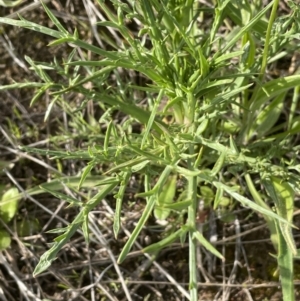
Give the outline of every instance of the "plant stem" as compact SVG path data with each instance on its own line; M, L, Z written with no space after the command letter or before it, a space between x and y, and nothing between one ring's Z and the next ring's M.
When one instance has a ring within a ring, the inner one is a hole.
M188 224L190 228L189 235L189 266L190 276L189 285L190 291L191 301L198 301L197 284L197 267L196 252L196 248L197 244L193 238L193 234L196 229L196 221L197 199L197 177L193 176L188 179L188 199L192 199L192 202L188 209ZM191 169L193 168L195 159L188 159L188 168ZM189 150L190 154L194 154L194 147L195 146L191 145Z

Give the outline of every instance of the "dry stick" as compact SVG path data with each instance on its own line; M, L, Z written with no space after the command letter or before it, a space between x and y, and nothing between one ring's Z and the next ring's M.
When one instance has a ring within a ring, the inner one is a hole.
M64 283L65 282L70 288L71 286L71 290L75 290L75 288L64 278L56 271L56 272L51 271L53 269L49 268L49 273L59 280ZM8 171L4 170L6 174L12 181L20 190L22 192L26 195L26 193L16 180ZM37 205L40 207L45 211L51 215L55 214L50 210L42 205L36 200L30 196L26 196ZM10 230L7 226L7 231L11 234L18 243L21 249L24 245L23 244L13 232L12 234ZM37 256L27 248L26 247L26 251L34 258L37 259ZM57 219L61 221L68 226L68 222L62 218L58 216L56 216ZM80 295L80 299L87 301L87 299ZM27 280L31 277L26 277L26 281ZM6 227L6 224L2 226ZM78 231L78 232L82 234L82 232Z
M65 201L61 201L57 208L46 224L43 227L41 231L41 232L45 232L49 225L50 225L54 218L58 216L58 214L63 207L64 207L66 203ZM62 183L62 185L64 188L67 194L74 198L75 199L76 197L73 192L69 189L65 183Z
M19 238L15 232L11 231L11 229L2 221L1 220L2 227L4 227L17 243L19 247L20 251L22 251L21 255L25 258L33 258L37 259L37 258L33 252L23 244L23 243ZM9 257L10 265L10 266L14 267L16 271L18 271L21 275L21 273L18 269L18 264L17 266L16 259L6 250L5 249L6 255L6 257ZM50 272L47 274L51 274L61 282L66 284L66 286L71 287L74 289L70 283L65 279L61 276L60 276L58 272L52 273L54 272ZM34 279L34 278L31 273L31 276L27 275L20 280L24 282L27 281ZM35 283L39 286L38 287L42 292L42 290L38 282ZM42 235L38 235L39 238ZM51 270L50 267L49 270Z
M223 238L223 239L214 243L216 245L224 244L225 242L229 242L240 237L247 235L258 230L262 229L266 227L266 224L262 224L249 230L247 230L239 234L231 236L227 238ZM261 241L270 241L270 239L265 239ZM246 243L248 242L244 242L242 243Z
M25 63L22 59L18 58L19 55L16 52L16 51L13 46L9 39L9 37L4 34L5 36L6 40L4 39L0 34L0 41L4 47L15 63L23 69L24 69L25 73L29 73L29 69L27 67ZM8 41L9 42L5 41L8 40Z
M2 146L0 146L0 148L4 149L19 156L20 157L28 159L44 167L53 171L58 175L64 176L65 175L54 168L42 161L30 155L19 150L8 147ZM0 124L0 131L3 133L2 131L3 129Z
M21 294L22 294L27 301L31 301L30 298L34 298L35 301L43 301L40 299L29 290L28 289L24 283L23 283L10 266L7 262L5 257L3 255L1 251L0 253L0 262L7 271L10 276L14 279L18 286L20 293Z
M55 213L46 207L29 195L27 195L25 190L21 187L14 177L6 170L4 170L6 174L11 180L16 187L30 200L36 205L38 206L46 212L52 217L54 216L60 221L64 224L67 225L69 224L66 220L57 215L55 215ZM82 231L78 230L77 232L79 232L82 236ZM52 272L51 274L53 274Z
M153 261L153 265L154 264L156 268L158 268L161 273L174 285L175 285L178 290L189 300L190 300L190 296L188 292L166 271L155 261ZM106 207L110 214L114 215L114 211L112 209L105 200L103 203ZM121 224L122 229L127 236L129 237L132 234L122 225ZM142 247L136 240L135 244L141 251ZM150 260L152 260L150 255L148 254L143 254Z
M118 265L113 253L109 247L101 231L97 226L94 220L95 219L94 215L90 212L89 217L91 217L89 220L89 226L92 231L93 229L93 233L98 240L102 246L105 246L107 252L111 260L118 275L120 280L126 296L128 301L132 301L131 296L129 292L123 276Z
M271 283L255 284L249 284L245 283L237 284L227 284L226 286L230 287L231 288L237 288L244 289L242 288L251 289L257 289L274 287L278 288L282 285L278 282L269 282ZM131 280L127 280L127 283L132 284L138 284L145 285L149 284L158 285L178 285L165 281L143 281ZM209 283L199 282L197 283L198 287L218 287L223 288L223 283ZM294 285L296 286L300 286L300 281L294 281ZM187 286L190 284L186 282L187 283L177 283L183 286ZM104 280L106 281L102 281L102 283L110 283L113 281L111 280ZM121 282L118 280L113 280L114 282L119 283Z
M217 232L217 228L216 221L217 219L214 211L211 211L209 215L209 239L210 243L215 246L215 242L217 241L218 237ZM216 261L217 257L215 256L210 252L207 253L207 254L209 262L208 265L208 274L213 278L212 274L216 269Z
M83 3L85 7L86 13L88 17L92 32L98 44L102 49L106 49L106 48L99 35L97 29L97 24L96 26L97 20L97 18L95 12L95 5L89 0L84 0Z
M226 239L222 240L222 242L228 241L240 236L245 235L253 231L261 228L265 226L263 225L255 228L258 228L246 231L245 232ZM39 202L32 198L33 197L28 196L34 203L41 207L42 207L42 209L46 211L51 215L53 215L53 212L40 204ZM171 283L172 284L178 287L181 292L182 292L179 285L176 281L173 282L171 276L167 275L167 278L171 279ZM24 192L24 191L12 177L11 178L15 185L19 187L20 190ZM139 252L133 252L129 255L131 256L135 256L142 253ZM65 223L66 223L66 221L58 216L56 216L57 218ZM127 235L130 235L128 231L125 229ZM133 281L132 281L127 282L130 283L137 283ZM218 286L218 284L211 284L214 286ZM202 284L201 282L201 286L204 286L203 282ZM166 284L170 284L170 283L167 282ZM111 209L109 210L112 212L113 212ZM236 287L241 287L237 285ZM158 267L159 268L160 268L159 264ZM100 288L103 289L103 287Z
M249 300L250 301L254 301L248 289L244 288L242 290L247 296Z
M216 245L220 245L220 244L224 245L225 241L227 244L231 241L236 239L237 237L241 237L266 227L266 225L264 224L258 226L254 228L243 232L238 235L234 235L223 239L213 243ZM80 264L80 265L76 264L72 265L68 265L67 267L60 268L60 270L66 270L79 268L82 266L87 266L90 262L86 261ZM105 265L110 262L109 259L99 259L101 260L96 260L92 261L93 266L94 265ZM127 258L137 257L135 256L145 255L140 251L133 251L133 252L128 253ZM188 247L188 244L183 245L179 243L173 243L170 247L173 251L175 247L180 249L184 247ZM264 242L269 241L271 240L269 239L265 239ZM108 228L103 224L103 225L108 231ZM248 242L243 241L243 245L244 244ZM251 241L252 244L255 241ZM117 258L117 256L114 257ZM168 249L167 247L166 250Z
M200 244L197 240L196 258L197 256L197 266L200 271L206 282L211 282L211 280L208 274L204 268L203 264L202 255L202 249ZM204 202L205 201L201 200L199 202L199 208L198 208L200 212L204 211ZM203 233L203 223L198 223L197 225L197 229L202 235ZM199 271L198 273L198 279L199 277Z
M0 286L0 299L3 301L8 301L6 297L2 288Z
M225 261L222 260L221 264L222 276L222 286L218 293L216 295L214 299L214 301L215 301L218 295L222 292L222 300L224 301L225 297L226 281L226 274ZM226 244L223 244L222 247L222 254L225 259L226 257ZM226 234L225 233L225 225L223 225L223 238L224 238Z
M240 264L240 256L241 244L241 240L239 236L236 240L235 255L234 264L230 275L228 280L228 284L232 283L236 278L236 275L237 269ZM239 235L240 233L240 224L238 219L236 216L234 223L235 227L236 235ZM228 287L226 291L226 296L225 300L227 301L229 299L230 295L230 288Z
M90 8L93 12L99 19L101 21L107 21L107 18L101 13L102 11L95 6L90 0L89 2L89 6ZM110 27L106 27L106 29L107 29L118 44L120 46L122 45L122 41L115 30L114 29ZM104 48L105 50L105 45Z
M92 284L94 279L93 275L93 271L92 267L91 260L90 252L88 251L87 254L88 259L89 263L88 269L89 267L89 273L90 281ZM90 289L91 293L91 301L96 301L96 297L94 285L93 287L92 285ZM89 246L87 241L86 244L86 245L87 251L88 249L89 251ZM83 294L85 290L82 290L82 292ZM100 281L99 279L98 283Z
M24 7L19 9L15 12L6 16L8 18L13 19L18 17L18 15L20 15L28 11L31 11L38 7L42 6L41 2L36 2L25 6ZM43 0L43 3L46 4L51 0Z
M247 257L247 255L244 247L242 244L241 248L243 255L245 261L248 274L249 280L250 281L252 281L252 278L251 271Z
M103 277L108 270L112 267L113 267L113 264L108 265L103 271L102 271L100 275L99 274L96 270L95 273L97 277L97 278L94 283L93 285L94 287L96 286L100 287L101 290L103 286L102 286L100 282ZM91 271L93 270L91 265L90 264ZM84 288L83 292L84 294L85 290ZM108 294L110 294L109 291Z
M34 121L33 123L32 116L34 114L29 114L27 110L19 100L17 97L13 96L14 95L7 90L4 90L5 93L8 97L19 110L22 114L22 118L27 120L25 121L29 122L34 128L36 125ZM13 144L12 144L16 149L17 147L17 145ZM8 134L7 135L8 137Z
M26 193L26 192L16 180L5 168L4 171L8 177L19 190L20 191L22 192L23 196L27 198L33 202L36 205L42 209L46 212L51 216L55 215L54 214L54 212L49 209L41 204L40 202L36 200L31 196ZM64 223L62 224L69 225L69 223L64 219L57 215L56 218L60 221Z

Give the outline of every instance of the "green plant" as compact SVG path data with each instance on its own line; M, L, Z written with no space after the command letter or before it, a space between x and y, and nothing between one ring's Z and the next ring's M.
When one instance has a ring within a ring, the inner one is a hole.
M13 219L17 211L18 203L20 199L19 191L15 188L11 188L6 191L5 192L5 187L1 187L0 190L0 197L1 195L0 204L0 217L3 223L7 224L8 223ZM11 245L11 238L9 233L2 227L0 227L0 251L1 251L7 248Z
M0 0L0 6L9 7L13 7L18 5L22 3L21 2L24 0L11 1L7 0Z
M272 1L263 9L258 1L217 1L216 7L204 10L197 1L130 1L126 4L114 0L115 12L102 1L98 0L99 7L106 15L108 20L97 25L112 28L122 37L124 43L109 42L112 51L108 51L86 42L80 38L76 29L70 34L44 4L44 9L58 30L50 29L22 19L17 21L0 17L0 22L38 31L56 38L49 46L68 43L74 48L63 62L44 63L25 58L39 78L41 82L26 82L0 87L4 89L30 87L36 89L32 105L48 90L52 98L45 117L49 117L54 106L60 106L68 114L81 121L77 106L66 101L65 96L69 93L77 93L85 96L79 108L85 107L90 99L103 114L98 122L105 128L86 149L72 151L35 149L24 146L22 150L50 156L57 159L76 159L88 162L76 187L81 188L99 164L106 166L98 185L99 189L95 196L82 203L50 187L44 189L80 208L80 212L67 228L55 230L62 234L56 238L52 247L42 256L34 274L39 274L48 268L60 250L80 226L88 242L88 214L105 196L112 195L116 198L116 209L113 228L116 238L120 228L120 215L125 191L132 175L136 175L143 184L144 192L138 193L135 197L146 198L143 214L119 256L119 263L124 260L152 212L160 219L167 218L170 212L187 211L187 221L171 234L159 242L144 249L145 252L157 252L175 240L188 238L189 246L190 295L192 300L197 300L196 245L198 241L220 259L225 260L217 249L209 243L197 229L196 220L198 200L198 192L202 186L207 186L215 193L213 203L215 209L227 196L263 215L267 222L275 249L281 277L284 300L294 300L293 285L293 259L298 254L291 234L294 194L299 189L297 157L298 148L293 139L300 129L295 113L297 107L299 75L291 75L276 79L266 80L267 67L297 47L293 40L299 25L299 7L291 2L292 12L289 17L275 17L279 1ZM136 70L146 78L145 84L139 86L123 77L120 68ZM138 20L143 26L134 36L124 24L129 20ZM96 57L93 61L76 59L76 48L92 53ZM214 16L207 29L197 22L208 12ZM282 115L291 88L294 92L286 120ZM183 177L185 185L180 196L176 195L176 180ZM234 30L221 35L221 25L229 21ZM136 92L142 93L148 102L144 108L135 96ZM114 111L119 111L126 115L125 121L114 120ZM61 81L53 81L48 70L54 71L61 76ZM141 129L136 134L132 129L137 122ZM275 203L275 213L269 204L269 200ZM171 123L164 122L164 117L171 117ZM113 74L116 84L109 84ZM87 88L86 83L91 83L93 88ZM272 8L269 20L266 16ZM91 133L96 130L90 125ZM255 202L249 199L251 194Z

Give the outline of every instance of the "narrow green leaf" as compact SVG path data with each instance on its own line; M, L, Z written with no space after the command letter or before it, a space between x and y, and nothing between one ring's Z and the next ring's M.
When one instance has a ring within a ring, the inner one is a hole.
M51 12L43 1L41 1L41 3L45 11L51 20L58 29L59 31L65 35L69 35L69 33L62 25L52 12Z
M143 211L142 215L139 220L136 226L122 250L119 256L118 261L119 264L123 262L130 251L140 232L151 214L157 200L157 196L155 195L151 197L150 197Z
M276 177L271 177L271 181L275 191L277 198L273 201L275 201L277 211L279 215L286 219L291 223L293 219L294 207L294 199L295 193L293 189L288 182L282 180ZM283 236L289 248L293 255L297 255L297 250L296 246L290 226L286 224L279 223L280 229ZM265 188L270 188L270 185Z
M214 177L219 173L223 166L225 161L226 156L226 152L225 151L221 153L213 168L211 172L211 176Z
M266 134L267 134L270 129L272 129L278 120L283 108L284 102L286 95L287 91L286 91L281 94L280 94L269 104L261 111L253 123L251 129L254 133L258 135L257 139L261 138L262 137Z
M61 200L65 201L71 204L72 205L82 206L83 204L82 202L72 197L62 193L56 191L51 189L47 188L47 186L43 186L41 185L40 187L42 190L47 192L51 194L57 198Z
M43 83L30 82L28 82L23 83L16 83L8 85L1 85L0 87L0 91L14 89L31 88L37 88L42 87L42 88L46 85Z
M198 231L194 231L193 234L193 238L198 240L200 244L213 254L219 258L223 261L225 261L225 259L221 253L217 250L215 248L211 243L206 240L202 234Z
M88 245L89 243L89 228L88 224L89 226L88 212L85 212L85 213L82 225L82 229L83 235L85 239L86 244Z
M41 26L35 23L22 19L21 21L8 18L0 17L0 23L3 23L19 27L25 28L39 32L44 34L49 35L56 38L60 38L63 37L62 33L58 32L60 31L53 30L43 26Z
M262 207L253 202L247 198L241 195L234 191L229 187L219 182L213 182L213 185L217 188L221 188L225 191L235 199L241 203L241 204L261 213L277 220L284 223L289 225L292 226L292 224L288 221L272 211Z
M118 263L119 263L123 262L130 251L139 234L149 217L152 212L156 202L157 202L158 196L157 194L152 195L147 202L142 215L139 220L136 226L124 247L123 248L120 255L119 254ZM171 166L166 166L160 177L157 182L153 190L160 192L164 184L172 171L173 167Z
M120 171L129 168L127 167L132 167L139 166L139 164L141 164L146 163L144 162L148 160L145 157L141 156L140 156L133 159L126 161L128 162L121 163L112 168L104 173L104 175L106 174L110 174L116 171Z
M160 220L164 220L168 217L170 213L170 209L166 208L165 206L173 202L174 200L176 190L177 176L173 175L168 178L168 179L164 185L161 192L158 197L156 207L155 205L154 214L156 219Z
M218 187L215 195L213 209L215 210L219 207L221 200L222 202L223 193L223 189L219 187Z
M114 125L113 126L113 121L110 121L107 127L106 133L105 136L104 144L103 149L105 154L108 155L108 151L109 143L111 135L112 128Z
M72 222L66 229L65 233L56 238L54 243L51 248L42 255L37 266L36 267L33 273L33 277L41 273L47 269L56 258L57 254L70 239L78 229L79 229L88 213L109 193L116 187L117 183L114 183L109 185L104 186L96 195L87 202L85 207L81 210Z
M91 171L94 167L96 163L96 161L94 160L90 162L89 162L87 166L83 168L82 173L82 175L79 183L78 184L78 188L79 190L82 186L85 180L90 174Z
M231 149L233 154L238 155L239 153L239 151L234 140L232 136L230 134L230 149Z
M268 5L257 14L243 27L240 30L226 45L226 46L222 48L222 53L224 53L234 45L235 45L238 40L241 39L244 34L251 30L251 29L264 15L273 5L273 2L275 1L271 1ZM218 57L219 56L219 52L218 52L214 55L214 59Z
M139 147L132 145L128 145L129 148L139 155L144 156L146 158L155 162L162 162L166 164L167 164L166 160L164 160L164 158L157 156L154 154L153 153L141 150Z
M72 37L63 37L65 38L61 38L53 41L48 44L48 46L53 47L53 46L57 46L65 43L72 42L73 42L74 38Z
M47 109L45 113L44 119L45 123L47 121L49 117L51 112L54 105L58 99L58 97L56 97L48 104Z
M175 167L175 168L177 172L187 178L189 177L193 177L197 176L203 180L209 182L213 181L212 180L212 179L209 172L207 171L200 170L196 169L192 170L193 169L188 169L178 166Z
M264 104L269 100L299 85L300 77L300 75L290 75L292 76L282 77L269 81L261 87L256 97L256 101L251 105L250 110L255 111L257 110Z
M30 105L31 106L33 106L36 102L46 91L47 90L53 85L51 84L46 84L40 88L35 94L31 100Z
M69 64L69 65L80 66L90 66L94 67L101 66L113 66L114 68L119 67L121 67L138 71L144 74L148 77L155 82L161 82L162 78L160 74L155 71L155 69L152 69L144 65L135 64L135 63L131 61L126 58L122 59L122 58L116 56L110 60L108 59L103 60L99 61L78 61L70 63ZM110 52L110 55L105 55L101 54L105 57L109 58L114 55L115 51L111 54Z
M192 201L190 200L184 200L186 201L177 202L168 204L164 204L162 208L167 209L173 210L176 211L181 211L187 208L191 205Z
M240 51L226 53L218 57L214 62L215 65L219 65L221 63L231 59L235 57L239 57L239 56L243 55L244 51L245 50L238 50Z
M152 129L153 125L154 122L157 115L157 111L162 99L164 95L164 90L162 89L159 93L159 94L156 100L147 123L146 128L143 134L143 138L141 144L141 149L143 149L147 142L150 131Z
M46 231L46 233L55 234L57 234L65 232L68 228L69 227L62 227L64 228L59 228L53 229Z
M107 67L102 68L99 70L94 72L90 75L79 81L78 82L79 76L78 74L78 80L77 78L73 78L72 82L70 82L69 87L62 89L59 90L51 93L51 95L60 95L70 91L74 91L75 88L83 86L85 83L98 79L98 83L99 85L106 80L108 73L109 75L111 71L115 69L115 68L111 66L107 66ZM73 65L70 63L68 64L65 65L68 66Z
M127 172L125 172L125 173L121 175L122 180L121 181L119 190L116 196L116 206L114 218L113 229L116 240L120 229L120 221L121 215L122 203L126 189L130 180L131 175L132 175L131 171Z
M207 118L205 118L200 124L197 129L196 131L196 135L201 135L207 128L209 123L209 119Z
M149 246L143 249L143 253L151 253L159 251L163 248L169 245L185 234L187 231L188 230L184 230L181 228L175 232L171 234L166 236L165 238L160 241Z

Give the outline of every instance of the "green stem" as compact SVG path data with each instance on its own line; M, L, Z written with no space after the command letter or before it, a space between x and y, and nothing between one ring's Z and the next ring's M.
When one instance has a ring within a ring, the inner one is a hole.
M294 90L292 102L289 116L288 125L288 130L291 130L292 128L294 116L297 108L299 95L300 93L300 86L298 86L294 88Z
M266 34L266 36L263 54L261 67L260 74L258 78L259 82L263 80L267 65L269 49L269 47L271 36L272 29L276 15L279 2L279 0L274 0L274 4L273 4L271 13ZM253 115L257 112L253 111L252 113L251 109L248 111L247 109L244 115L244 122L248 125L244 128L246 129L241 133L240 138L242 138L243 143L247 143L249 138L249 131L251 127L254 117ZM248 104L248 108L250 108L253 103L256 101L257 95L260 89L260 85L257 84L255 88L252 96Z
M272 28L275 20L278 6L279 2L279 0L275 0L273 5L269 21L266 35L266 39L264 47L263 55L262 60L261 70L259 78L261 80L263 80L267 64L268 55L270 42Z
M255 202L255 203L264 208L271 211L270 207L269 207L261 197L257 190L256 189L250 175L247 173L245 174L245 178L247 185L247 186ZM270 233L270 238L277 253L278 251L278 244L279 244L277 232L275 224L274 219L266 215L263 215L263 216L267 223Z
M282 286L283 301L295 301L294 280L294 266L293 262L294 260L293 255L285 240L285 239L282 234L280 228L280 226L276 223L279 241L279 249L277 259L279 270L281 286Z
M196 250L197 244L193 238L193 234L196 229L196 222L197 200L197 177L193 176L188 178L188 199L192 200L192 202L188 209L188 224L190 228L189 235L189 268L190 274L189 285L191 301L198 301L197 284L197 269ZM193 169L195 159L188 159L188 167L190 170ZM192 144L190 147L190 154L194 154L194 147Z

